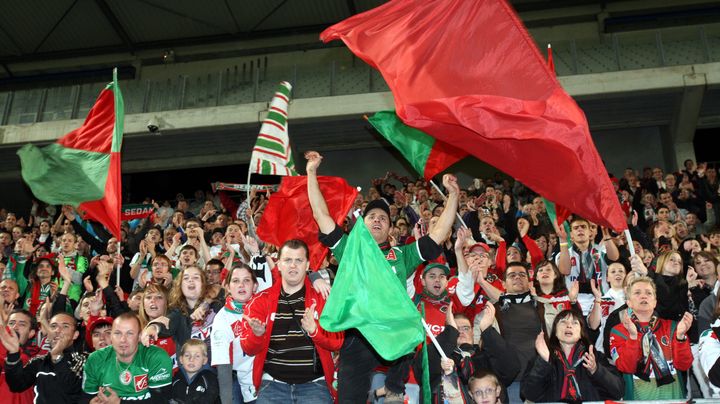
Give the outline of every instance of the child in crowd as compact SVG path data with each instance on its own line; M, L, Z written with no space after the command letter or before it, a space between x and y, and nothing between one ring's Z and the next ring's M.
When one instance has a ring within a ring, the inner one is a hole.
M171 403L178 404L201 403L216 404L220 404L219 389L217 377L208 364L208 355L207 348L204 342L196 339L190 339L182 346L179 357L180 367L180 371L173 377L172 386L172 396Z

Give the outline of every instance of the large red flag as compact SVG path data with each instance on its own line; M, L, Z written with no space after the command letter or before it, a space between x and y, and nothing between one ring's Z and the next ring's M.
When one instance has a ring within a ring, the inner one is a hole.
M318 241L319 228L314 220L307 193L307 176L290 176L282 178L279 191L271 195L257 230L258 237L265 242L278 246L291 239L300 239L307 243L310 253L310 267L314 270L318 269L328 249ZM352 206L358 191L354 188L348 185L344 179L339 177L318 176L320 189L326 201L330 215L337 224L341 225Z
M321 35L323 42L341 38L355 54L380 71L393 92L397 114L405 123L469 153L507 173L549 199L594 222L620 230L626 228L625 219L607 173L592 141L584 114L571 97L566 94L548 67L522 24L504 0L395 0L327 28Z

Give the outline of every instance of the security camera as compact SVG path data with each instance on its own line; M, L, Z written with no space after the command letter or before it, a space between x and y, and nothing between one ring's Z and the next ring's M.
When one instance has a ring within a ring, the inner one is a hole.
M157 117L153 117L148 121L147 126L147 128L150 133L155 134L159 134L160 130L159 123Z

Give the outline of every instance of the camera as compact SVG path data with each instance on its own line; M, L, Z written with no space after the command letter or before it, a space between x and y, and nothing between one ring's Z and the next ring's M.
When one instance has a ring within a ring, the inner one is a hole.
M148 121L147 126L147 128L150 133L154 134L158 134L160 133L160 129L159 124L157 117L153 117Z

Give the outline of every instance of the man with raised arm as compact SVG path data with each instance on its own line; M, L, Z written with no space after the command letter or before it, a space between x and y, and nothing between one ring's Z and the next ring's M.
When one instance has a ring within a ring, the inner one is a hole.
M452 227L457 210L459 191L456 177L447 173L443 178L443 185L449 193L445 208L437 223L429 234L410 244L391 247L388 241L390 225L388 204L381 200L376 200L369 202L363 214L364 222L378 246L382 250L399 281L405 286L408 278L413 275L416 267L424 261L435 259L443 252L439 245ZM344 343L340 351L340 361L338 375L338 395L341 403L352 403L365 402L370 386L372 372L379 364L392 365L390 371L405 372L409 362L407 358L399 359L403 364L381 362L380 357L357 329L346 330ZM320 231L320 241L331 249L337 260L341 261L347 237L331 217L317 180L317 170L323 157L318 153L311 151L305 154L307 161L308 195L313 214ZM384 403L402 402L404 385L386 385L387 394ZM388 380L396 379L389 375Z

